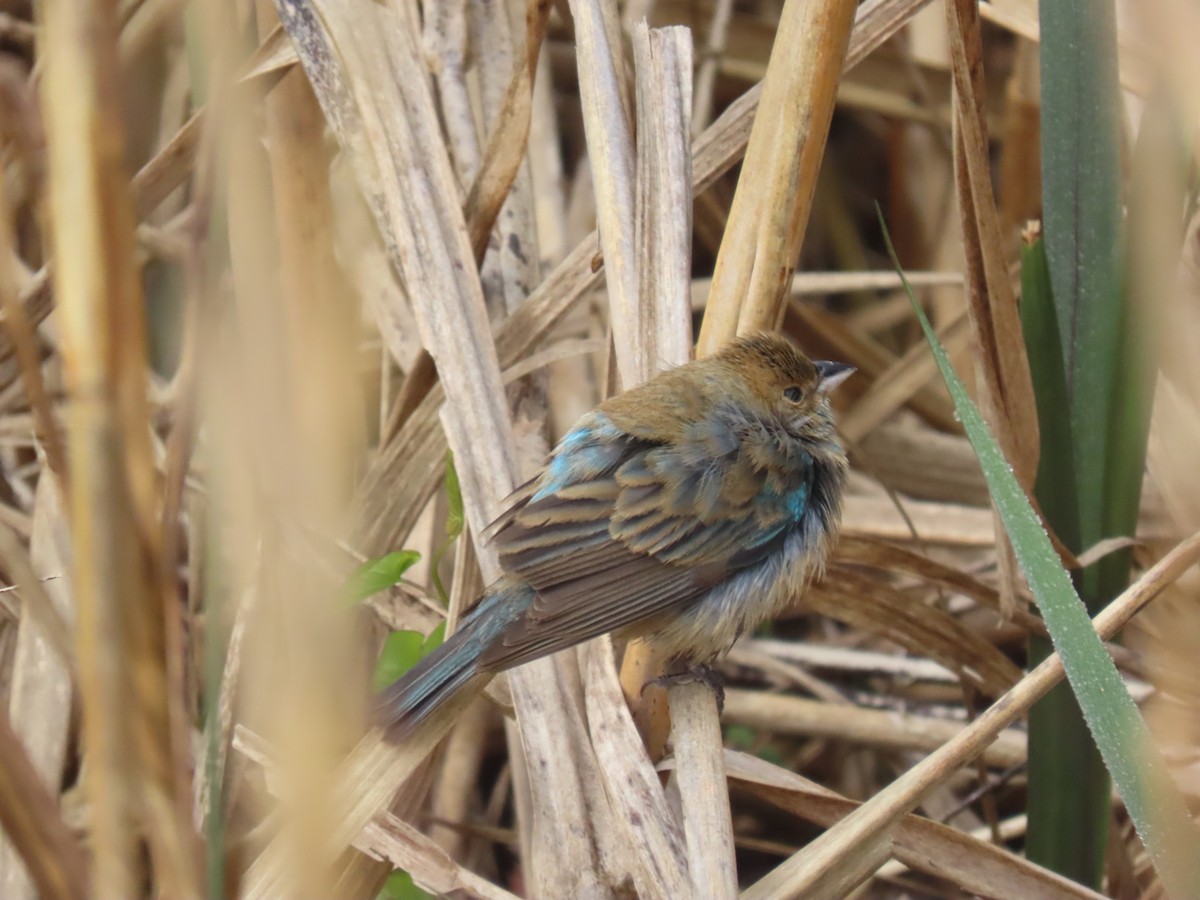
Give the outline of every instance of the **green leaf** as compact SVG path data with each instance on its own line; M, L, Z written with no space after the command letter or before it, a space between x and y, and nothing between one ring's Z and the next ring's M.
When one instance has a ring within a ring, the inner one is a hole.
M398 583L406 571L420 559L420 553L410 550L402 550L390 553L382 557L368 561L356 569L347 580L342 593L352 602L359 602Z
M1200 834L1171 778L1162 757L1110 657L1093 628L1090 617L1032 507L962 383L906 281L905 288L952 397L960 419L978 457L995 506L1064 665L1065 673L1082 709L1090 731L1121 794L1131 818L1170 896L1200 896L1200 859L1194 849L1200 845ZM898 272L899 266L885 229L885 237Z
M387 880L376 900L433 900L433 896L415 885L411 877L405 872L397 869Z
M374 690L379 691L391 684L408 672L421 659L443 643L445 631L445 622L441 622L427 637L417 631L406 630L394 631L387 638L377 663L373 677Z
M373 678L373 686L376 691L381 690L394 682L410 670L423 657L426 636L416 631L403 630L393 632L386 638L383 649L377 662Z

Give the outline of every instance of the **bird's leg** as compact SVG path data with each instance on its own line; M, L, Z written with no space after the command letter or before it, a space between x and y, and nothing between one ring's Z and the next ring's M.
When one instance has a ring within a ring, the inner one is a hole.
M717 668L705 663L689 665L682 669L671 671L650 680L646 684L656 684L664 687L668 687L673 684L687 684L700 683L706 685L713 693L716 700L719 714L723 712L725 693L725 677Z

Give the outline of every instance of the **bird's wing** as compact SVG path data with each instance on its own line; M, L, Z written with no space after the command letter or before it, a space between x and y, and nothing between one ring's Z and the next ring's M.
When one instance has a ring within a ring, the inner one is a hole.
M563 440L543 475L514 494L515 503L493 526L494 541L504 570L534 587L538 595L528 611L485 651L480 661L487 669L505 669L611 631L624 628L699 598L717 583L770 554L799 518L808 499L812 466L766 467L744 449L734 426L712 421L689 427L668 444L635 439L608 429L592 415Z

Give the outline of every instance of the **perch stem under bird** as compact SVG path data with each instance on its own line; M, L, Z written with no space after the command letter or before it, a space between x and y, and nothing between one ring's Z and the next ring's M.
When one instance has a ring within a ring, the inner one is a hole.
M828 392L854 371L850 365L810 360L779 334L761 333L736 340L716 355L664 372L585 415L559 443L538 475L515 491L489 533L505 574L489 587L449 639L376 697L374 719L392 741L405 738L443 702L464 690L479 691L497 673L607 633L648 639L676 674L707 665L725 653L742 633L780 611L822 567L839 525L847 462L835 430Z

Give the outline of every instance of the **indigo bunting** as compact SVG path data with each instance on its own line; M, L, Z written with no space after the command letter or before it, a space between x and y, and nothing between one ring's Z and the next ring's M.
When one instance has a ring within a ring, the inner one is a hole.
M443 701L469 686L479 691L494 674L606 633L646 637L677 674L715 661L746 631L777 612L820 570L839 524L847 461L835 433L827 392L853 372L851 365L809 360L780 335L762 333L736 340L718 354L664 372L585 415L559 443L538 475L515 491L489 532L505 574L489 587L450 638L376 698L375 719L392 741L404 738Z

